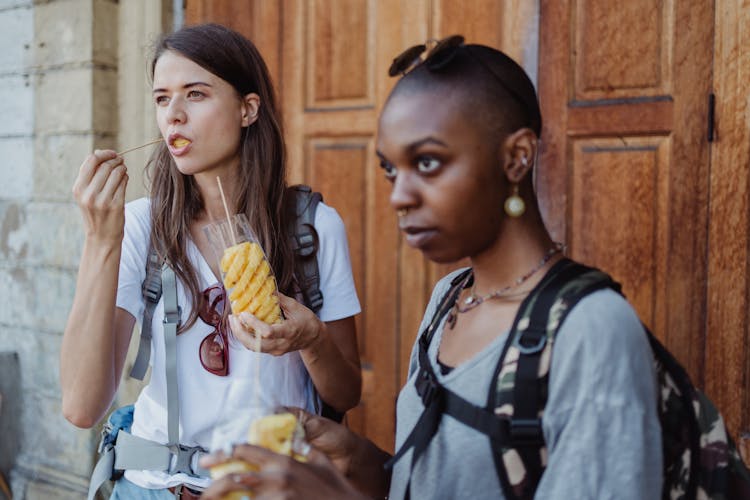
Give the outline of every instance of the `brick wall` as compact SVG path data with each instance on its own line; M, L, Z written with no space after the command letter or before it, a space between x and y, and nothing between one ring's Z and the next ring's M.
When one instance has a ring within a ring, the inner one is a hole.
M0 95L0 352L17 352L21 375L16 384L22 404L18 450L10 477L15 499L78 499L84 497L98 439L98 430L77 430L61 416L58 373L60 340L73 295L82 242L81 219L69 193L81 161L92 149L137 144L155 134L145 67L146 49L167 18L172 1L126 0L0 0L0 88L5 89ZM139 177L131 175L130 199L143 195ZM145 154L127 159L131 169L145 160ZM127 109L128 126L123 121L119 109Z

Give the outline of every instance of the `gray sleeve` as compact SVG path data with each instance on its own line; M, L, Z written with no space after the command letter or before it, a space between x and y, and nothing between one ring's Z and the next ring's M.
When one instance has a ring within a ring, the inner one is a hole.
M559 331L553 351L548 402L544 415L543 428L548 448L548 465L536 494L536 499L657 499L661 497L662 475L661 431L657 413L657 385L650 346L641 324L632 308L621 296L610 290L602 290L583 299L570 313Z

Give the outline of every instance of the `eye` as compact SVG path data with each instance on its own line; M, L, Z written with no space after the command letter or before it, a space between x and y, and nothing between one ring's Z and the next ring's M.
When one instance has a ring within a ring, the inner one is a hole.
M442 165L441 161L433 157L429 156L421 156L417 158L417 168L419 172L428 174L433 173L439 169Z
M155 97L155 104L160 106L168 104L169 100L169 98L165 95L159 95Z
M386 179L391 180L395 179L397 173L394 165L382 159L379 164L380 168L384 169L384 172Z
M190 90L187 95L188 98L193 99L199 99L205 96L205 94L204 93L197 90Z

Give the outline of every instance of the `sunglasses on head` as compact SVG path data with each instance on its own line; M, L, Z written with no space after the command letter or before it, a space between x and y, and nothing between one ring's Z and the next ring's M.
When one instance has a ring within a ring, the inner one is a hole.
M223 285L217 284L209 287L202 292L198 315L203 322L214 327L214 331L206 336L202 341L199 348L199 358L202 366L211 373L218 376L227 376L229 371L228 346L228 339L224 310L227 299Z
M500 61L505 63L508 70L499 72L484 61L480 55L473 52L471 46L464 45L465 38L460 35L453 35L437 41L431 40L424 44L416 45L407 49L394 59L388 71L389 76L393 77L399 75L404 76L417 67L423 65L432 72L438 72L449 65L461 49L474 61L491 74L494 78L522 107L528 114L530 123L528 125L538 134L540 133L541 121L536 101L530 102L531 97L524 97L516 88L522 89L528 85L525 73L511 58L503 53ZM430 44L434 44L431 49L427 49ZM426 56L422 57L426 50Z
M424 44L416 45L407 49L395 58L388 71L389 76L405 75L410 71L421 64L425 64L430 70L438 70L447 64L452 59L456 52L456 49L464 43L464 37L460 35L453 35L438 41L430 40ZM420 58L427 49L427 45L433 43L435 44L429 51L424 59Z

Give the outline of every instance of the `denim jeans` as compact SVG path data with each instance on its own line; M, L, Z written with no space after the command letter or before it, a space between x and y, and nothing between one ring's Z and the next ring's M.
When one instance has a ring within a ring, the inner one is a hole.
M115 484L110 500L174 500L174 494L166 489L150 489L141 487L129 481L122 477Z

